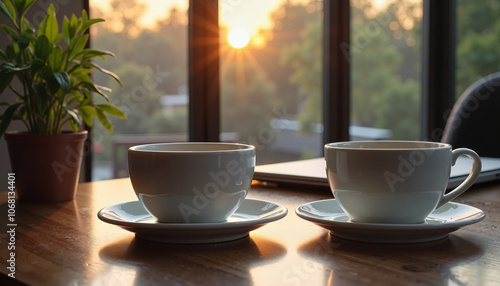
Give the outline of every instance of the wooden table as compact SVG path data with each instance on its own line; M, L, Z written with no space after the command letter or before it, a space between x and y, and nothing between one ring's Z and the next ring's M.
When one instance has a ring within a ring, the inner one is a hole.
M409 244L384 244L362 243L339 239L330 235L327 231L295 215L295 208L303 203L333 197L328 189L290 188L254 184L248 197L277 202L286 206L290 213L284 218L253 231L247 238L225 243L197 245L171 245L148 242L135 237L133 233L100 221L96 214L102 208L121 202L136 200L128 178L80 184L75 201L52 204L30 204L20 201L16 202L15 253L15 280L5 277L10 272L5 266L0 268L1 276L0 284L7 285L4 281L25 283L31 285L326 285L500 285L500 183L477 186L462 195L456 201L482 209L487 217L481 222L467 226L450 234L448 238L429 243ZM7 220L8 206L6 193L1 193L0 205L2 220L1 231L1 258L4 263L9 257L8 244L11 240Z

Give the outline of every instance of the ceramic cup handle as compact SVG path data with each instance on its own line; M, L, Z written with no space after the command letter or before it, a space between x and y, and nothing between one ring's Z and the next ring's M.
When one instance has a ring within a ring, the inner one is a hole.
M454 199L464 192L475 182L478 177L480 173L482 168L482 164L480 159L476 152L472 150L465 148L459 148L452 151L453 156L452 159L452 165L455 165L456 160L461 156L464 155L470 158L473 162L472 169L469 175L464 182L463 182L457 187L445 195L444 194L436 208L438 208L445 204Z

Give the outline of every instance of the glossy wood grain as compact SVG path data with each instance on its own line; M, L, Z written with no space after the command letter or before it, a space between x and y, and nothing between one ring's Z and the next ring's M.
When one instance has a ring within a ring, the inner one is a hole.
M482 209L486 214L486 219L476 224L467 226L451 234L448 238L430 243L410 244L376 244L353 242L332 237L327 231L307 221L300 219L295 213L295 208L303 203L332 197L330 190L254 185L248 197L272 201L285 205L289 211L288 215L284 218L251 232L249 237L226 243L194 245L171 245L154 243L135 238L133 234L113 225L106 224L97 218L97 212L107 206L136 199L128 179L113 180L80 184L75 201L53 204L39 204L16 202L16 280L31 285L359 285L498 285L500 278L500 184L478 186L459 197L456 201ZM1 257L4 264L8 256L7 193L1 193L0 206L1 222ZM4 276L10 271L1 266L0 271Z

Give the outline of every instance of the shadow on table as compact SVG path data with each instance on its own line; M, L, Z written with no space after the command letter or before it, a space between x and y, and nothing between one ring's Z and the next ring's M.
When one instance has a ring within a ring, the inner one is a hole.
M352 241L338 238L327 233L304 244L299 247L299 254L313 263L320 264L330 275L327 280L343 282L360 282L363 274L370 273L369 277L384 281L384 279L397 284L402 283L434 283L438 282L445 284L449 281L455 281L458 285L462 284L452 271L453 267L470 263L482 257L484 252L481 246L458 236L452 235L437 241L422 243L398 244L389 244L367 243ZM369 284L374 281L364 281Z
M68 208L68 214L75 214L69 217L72 221L67 224L74 225L74 219L78 214L74 207L75 203L74 201L50 203L38 203L15 200L15 202L11 203L6 202L0 205L0 213L5 214L5 223L0 226L1 233L6 233L7 230L14 229L16 241L17 244L22 243L23 234L33 230L40 225L44 226L43 230L47 233L52 233L52 235L62 233L66 228L65 221L56 221L58 224L50 224L53 219L53 215L64 208ZM26 245L28 249L30 245Z
M251 284L250 270L254 267L273 262L286 254L286 250L282 245L263 238L248 237L228 242L205 244L164 244L147 241L135 237L122 239L106 246L100 250L99 255L103 261L107 262L112 266L118 266L135 270L135 285L152 284L173 285L177 283L182 284L204 285L211 280L222 281L226 284L231 285Z

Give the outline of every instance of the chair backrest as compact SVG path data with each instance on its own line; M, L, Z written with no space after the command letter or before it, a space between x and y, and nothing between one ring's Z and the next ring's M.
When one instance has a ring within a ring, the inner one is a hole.
M447 121L445 129L441 141L447 143L451 144L453 148L466 147L475 150L480 156L487 157L500 157L500 72L486 76L479 80L469 87L460 97L456 103Z

